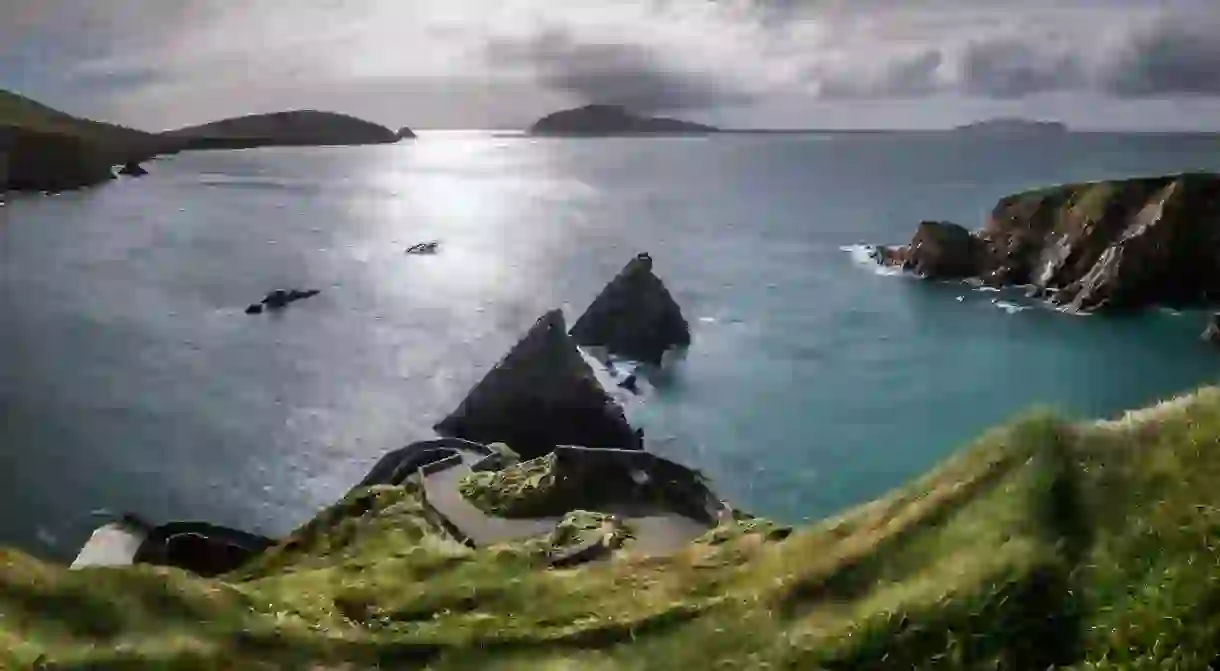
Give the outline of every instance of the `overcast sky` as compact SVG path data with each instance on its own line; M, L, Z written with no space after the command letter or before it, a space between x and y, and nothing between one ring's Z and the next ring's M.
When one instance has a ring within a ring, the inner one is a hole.
M1220 0L346 0L5 0L0 21L0 84L72 112L157 130L255 112L308 108L347 112L389 125L422 128L518 128L559 107L589 102L622 103L643 112L664 113L736 127L945 127L1000 114L1064 120L1077 127L1220 129Z

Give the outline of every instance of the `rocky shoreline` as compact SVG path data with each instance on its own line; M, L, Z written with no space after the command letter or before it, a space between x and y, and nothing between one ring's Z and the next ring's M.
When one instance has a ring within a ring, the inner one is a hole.
M906 246L875 248L873 256L881 264L903 268L928 279L971 279L991 287L1027 287L1033 296L1044 298L1066 311L1079 313L1132 311L1158 305L1175 308L1215 306L1220 299L1220 174L1186 173L1165 176L1064 185L1012 195L999 200L981 230L972 231L952 222L924 221Z

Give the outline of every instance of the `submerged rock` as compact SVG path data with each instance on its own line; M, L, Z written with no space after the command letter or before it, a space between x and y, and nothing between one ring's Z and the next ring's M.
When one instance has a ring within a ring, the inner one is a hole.
M593 447L638 448L636 438L621 408L603 388L567 333L562 313L557 310L545 314L499 363L476 385L457 409L435 426L439 434L483 443L506 442L526 459L548 453L557 444L578 444Z
M1038 293L1074 311L1144 307L1151 304L1200 305L1220 298L1220 175L1195 173L1149 178L1067 185L1017 194L1000 200L984 228L966 238L955 228L922 226L912 245L886 250L880 256L881 263L918 267L921 262L937 276L974 276L991 286L1032 285Z
M572 328L571 335L577 344L584 346L599 346L614 354L641 361L660 365L665 351L671 348L690 346L689 326L679 307L660 279L652 271L653 263L649 254L643 253L634 259L606 286Z

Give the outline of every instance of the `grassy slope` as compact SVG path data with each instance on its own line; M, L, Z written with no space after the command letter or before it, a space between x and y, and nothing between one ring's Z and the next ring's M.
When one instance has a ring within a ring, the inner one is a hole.
M987 435L922 479L880 500L773 542L747 528L725 529L671 558L620 556L610 563L567 570L545 570L531 544L474 551L455 543L424 513L415 488L380 488L359 493L321 514L256 564L223 581L196 580L177 571L147 568L69 572L12 551L0 557L0 662L19 667L42 654L68 668L345 668L520 669L976 669L1206 669L1220 652L1220 487L1220 391L1207 388L1186 401L1104 425L1067 425L1048 415L1034 415Z
M15 93L0 89L0 125L12 126L45 132L57 133L78 137L102 144L117 144L152 140L153 135L114 124L93 121L72 116Z

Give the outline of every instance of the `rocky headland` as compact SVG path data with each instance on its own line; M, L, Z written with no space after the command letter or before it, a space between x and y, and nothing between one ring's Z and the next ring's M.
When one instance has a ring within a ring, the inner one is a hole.
M929 221L921 223L909 245L876 249L878 262L902 267L930 278L974 278L991 287L1025 286L1071 312L1130 310L1157 304L1178 307L1214 305L1220 297L1220 176L1203 172L1156 177L1064 185L1007 196L998 202L981 230L971 231L953 223Z
M715 127L672 118L639 116L620 106L614 105L594 104L550 114L536 121L527 131L533 135L574 136L657 135L705 134L719 132Z

